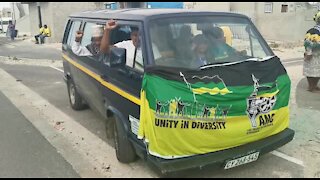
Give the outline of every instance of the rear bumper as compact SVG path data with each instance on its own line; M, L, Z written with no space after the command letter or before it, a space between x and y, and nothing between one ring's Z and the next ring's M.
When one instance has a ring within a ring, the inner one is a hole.
M210 168L224 168L225 162L228 160L243 156L244 155L249 154L255 151L259 151L260 155L265 154L278 148L284 145L292 140L294 136L295 132L288 128L277 134L255 142L232 148L216 152L184 158L171 160L167 160L159 158L149 155L147 157L148 161L158 170L163 174L167 174L180 171L191 169L201 169L205 167L210 166Z

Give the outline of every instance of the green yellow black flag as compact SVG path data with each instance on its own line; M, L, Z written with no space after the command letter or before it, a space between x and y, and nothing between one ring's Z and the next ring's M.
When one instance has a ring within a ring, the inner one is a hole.
M214 66L198 70L190 70L178 68L158 67L151 67L146 69L141 92L140 122L138 138L146 140L149 153L155 156L167 159L171 159L213 152L241 145L261 139L278 133L288 127L289 123L289 110L288 105L290 93L290 80L283 66L277 56L267 60L261 61L247 61L231 64Z

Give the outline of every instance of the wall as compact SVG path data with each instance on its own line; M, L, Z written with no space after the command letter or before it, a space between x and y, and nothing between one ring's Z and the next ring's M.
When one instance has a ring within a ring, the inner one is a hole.
M232 2L230 5L230 12L232 12L246 15L247 16L254 22L256 21L256 13L255 15L256 9L256 3L258 2Z
M18 36L21 36L25 34L25 35L30 36L31 34L30 22L30 18L29 14L24 16L23 17L16 20L16 28L18 31Z
M103 9L103 2L41 2L42 25L46 24L51 28L52 37L46 39L46 42L53 43L61 42L63 35L68 16L73 13L78 12L89 10L99 9ZM38 11L36 3L29 3L30 18L31 34L34 35L39 33L38 25L39 25Z
M51 5L52 4L51 8L55 10L52 13L52 17L58 17L53 20L53 24L50 26L52 31L52 35L51 42L61 42L63 37L64 31L65 26L69 15L76 12L84 11L88 10L101 9L101 7L99 3L85 2L66 2L60 3L62 2L57 2L53 3L52 1Z
M317 12L308 3L302 2L273 2L273 8L272 13L265 13L265 2L232 2L230 6L230 11L244 14L250 17L261 33L265 39L270 40L275 40L287 42L297 42L303 40L305 34L307 30L314 26L314 22L312 19L313 15ZM284 13L281 12L281 4L288 4L288 12ZM296 5L300 6L298 9Z
M303 12L286 13L266 14L257 14L257 20L256 25L260 32L261 32L265 39L282 41L289 42L295 42L303 40L305 35L306 31L315 25L315 22L311 19L317 11L305 11Z
M30 3L29 6L30 25L30 27L32 36L39 34L39 22L38 9L36 5L36 3ZM50 27L53 25L53 18L51 14L51 10L50 6L51 2L40 2L41 7L42 23L43 25L46 24ZM45 41L49 42L52 40L49 38Z

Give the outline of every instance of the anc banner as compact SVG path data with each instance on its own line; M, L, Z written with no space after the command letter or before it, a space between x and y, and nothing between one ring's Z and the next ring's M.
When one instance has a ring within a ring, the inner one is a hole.
M276 56L263 61L246 61L229 65L221 65L200 70L189 70L176 68L160 67L150 67L146 69L141 92L140 119L138 138L145 140L149 153L155 156L167 159L171 159L213 152L253 142L278 133L288 127L289 123L289 113L288 104L290 93L290 87L291 83L286 71L280 61Z

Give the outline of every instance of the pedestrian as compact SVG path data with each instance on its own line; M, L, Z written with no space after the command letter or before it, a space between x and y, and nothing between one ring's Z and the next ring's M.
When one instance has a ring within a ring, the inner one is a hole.
M8 31L8 35L11 39L13 41L16 35L15 25L14 25L12 21L9 21L8 28L7 33Z
M42 26L42 25L39 24L39 34L38 34L34 36L36 41L36 44L39 44L38 38L40 37L41 34L42 36L44 29Z
M319 12L314 16L314 20L317 24L312 28L307 31L304 42L305 51L304 56L303 74L307 77L309 88L308 86L308 91L312 92L316 91L320 91L320 89L317 85L320 78L320 12Z
M36 38L35 36L36 42L36 44L39 44L39 42L38 38L40 38L40 43L43 44L44 44L44 41L46 37L51 37L51 32L50 28L46 25L43 26L43 30L42 34L41 34Z

